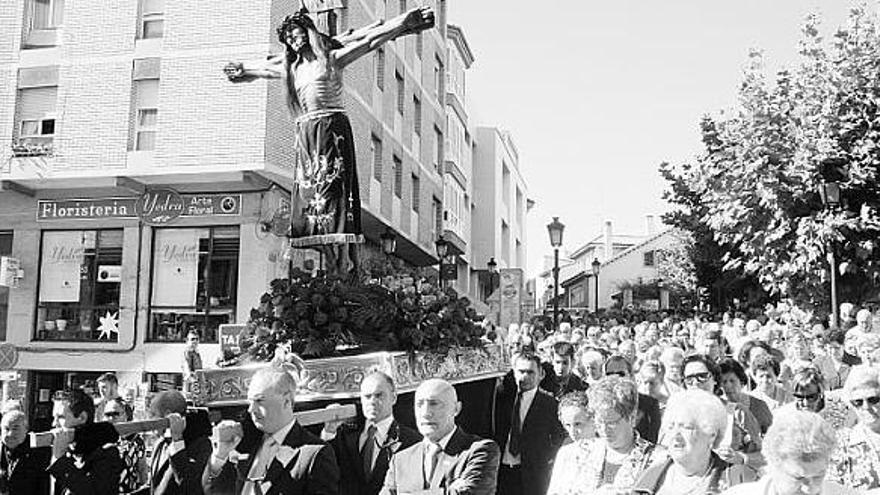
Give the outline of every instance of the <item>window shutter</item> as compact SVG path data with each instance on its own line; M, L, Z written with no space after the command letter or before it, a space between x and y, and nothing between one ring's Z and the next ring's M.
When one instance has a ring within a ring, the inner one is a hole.
M45 66L43 67L32 67L19 69L18 88L20 89L46 87L54 87L58 85L58 66Z
M52 115L56 112L57 100L57 87L46 87L42 88L37 88L23 89L19 91L19 117L17 121L41 119L47 116Z
M385 54L384 49L379 48L376 52L376 84L380 90L384 90L385 61Z
M374 135L372 136L373 158L373 172L375 180L382 182L382 157L383 156L382 141Z
M157 79L160 77L161 67L161 58L145 58L143 59L138 59L134 60L132 79L136 81L147 79Z
M399 157L395 156L393 157L395 178L394 187L394 192L397 197L400 198L402 197L402 184L403 166L402 161Z
M417 175L412 175L412 203L411 201L412 210L418 213L420 209L420 179Z

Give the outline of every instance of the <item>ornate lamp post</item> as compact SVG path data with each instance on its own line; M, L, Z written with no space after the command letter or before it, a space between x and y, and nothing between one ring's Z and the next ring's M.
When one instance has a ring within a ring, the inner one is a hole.
M599 279L598 279L601 266L600 261L596 257L591 264L592 272L594 276L594 311L597 312L599 308Z
M558 219L558 217L553 217L553 221L547 225L551 245L554 249L554 263L553 274L554 278L553 319L553 332L557 331L558 327L558 309L559 303L558 299L559 285L559 249L562 244L564 225Z
M387 255L392 255L396 250L396 236L393 230L387 228L384 233L380 235L380 238L383 252Z
M444 288L443 272L443 268L444 260L448 253L448 242L441 235L435 242L436 253L438 257L439 261L439 284L441 289Z
M822 162L822 174L823 182L820 188L819 192L823 205L830 210L835 210L840 204L840 196L841 191L840 182L843 178L842 164L839 159L828 159ZM839 325L839 308L837 298L837 264L833 244L829 243L827 250L827 257L829 264L830 271L832 318L831 325L835 327Z

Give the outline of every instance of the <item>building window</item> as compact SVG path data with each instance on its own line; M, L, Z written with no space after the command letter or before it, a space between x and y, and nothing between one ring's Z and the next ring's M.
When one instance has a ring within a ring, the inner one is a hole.
M378 48L375 53L375 71L376 69L375 78L376 84L379 90L384 90L385 64L385 52L383 48Z
M25 41L25 47L55 46L58 42L57 30L63 26L63 20L65 4L65 0L27 0L25 7L27 34Z
M6 341L7 332L8 304L9 292L9 288L4 286L0 286L0 341ZM13 232L7 231L0 231L0 257L12 255Z
M397 155L393 156L394 172L394 193L397 198L402 198L402 187L403 165L402 161Z
M416 175L413 174L411 177L412 181L412 196L411 207L414 212L418 213L420 210L420 178Z
M188 332L195 329L203 341L217 343L219 324L234 323L237 295L240 243L239 226L183 229L156 229L153 247L153 274L149 341L183 342Z
M15 133L13 150L16 155L25 154L31 155L40 154L51 154L53 150L56 124L55 116L57 96L57 86L18 89L17 120L18 124L15 129Z
M644 261L643 265L646 267L651 267L655 266L655 253L652 249L652 251L648 251L643 254Z
M422 56L424 44L423 36L423 32L421 31L416 34L416 53L417 57L421 58Z
M413 94L414 117L414 131L416 135L421 136L422 126L422 105L420 100L418 96L414 95Z
M435 239L442 233L443 225L443 209L441 201L437 197L432 197L432 211L433 216L432 221L432 238Z
M135 82L135 97L136 101L135 105L134 128L134 150L143 151L155 150L158 113L158 103L159 79L143 79Z
M442 132L436 125L434 128L435 135L434 148L434 167L437 172L442 174L442 168L444 153L443 147L444 141L444 137Z
M435 55L434 78L434 84L435 94L438 101L442 102L442 83L444 76L444 70L443 63L439 55Z
M397 95L397 110L400 115L404 115L405 105L405 85L403 77L398 71L395 71L395 76Z
M407 12L407 0L399 0L399 12L402 14L406 12Z
M122 275L123 229L105 230L43 231L40 264L39 294L36 339L41 340L104 341L117 342L120 317L119 303Z
M382 141L373 134L371 137L371 144L373 160L373 175L374 179L381 182L383 170L382 169L383 152Z
M138 37L142 39L161 38L164 36L164 0L140 0L139 4Z

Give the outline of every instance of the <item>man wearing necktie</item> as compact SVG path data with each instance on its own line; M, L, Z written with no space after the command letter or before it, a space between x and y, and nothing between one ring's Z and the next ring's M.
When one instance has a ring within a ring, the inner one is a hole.
M202 475L212 450L211 442L206 433L201 435L191 435L185 440L187 402L183 395L177 391L162 391L154 397L150 405L150 415L155 418L168 418L169 426L155 447L150 472L150 493L154 495L169 495L186 494L199 495L203 493L201 481Z
M494 495L500 451L496 443L465 432L455 424L455 418L462 408L455 390L446 380L431 379L422 383L415 392L415 414L418 428L423 437L422 441L397 453L392 457L380 495Z
M211 458L202 478L205 493L218 494L267 495L335 495L339 493L339 473L333 449L296 422L294 412L296 380L282 365L271 365L257 371L253 376L248 389L249 413L254 425L264 433L263 440L255 451L250 452L246 460L232 453L240 438L228 441L218 434Z
M393 416L393 410L397 397L393 380L386 373L374 372L363 379L360 386L360 399L364 420L362 424L342 424L335 422L326 422L320 438L330 443L335 452L340 471L340 493L348 495L377 495L381 489L391 456L396 452L404 449L420 441L421 437L416 431L397 422Z
M537 387L544 375L540 359L534 353L524 352L513 357L513 375L516 387L505 386L503 380L497 389L493 429L495 441L501 446L502 454L498 477L498 495L544 495L548 487L553 462L557 450L567 436L557 417L557 401L550 393Z

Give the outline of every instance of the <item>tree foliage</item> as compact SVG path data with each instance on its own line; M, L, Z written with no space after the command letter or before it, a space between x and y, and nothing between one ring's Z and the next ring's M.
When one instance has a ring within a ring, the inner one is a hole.
M829 249L836 254L844 299L857 301L873 295L869 289L878 280L880 253L876 247L880 233L878 168L880 156L880 21L867 7L852 8L846 26L838 30L827 43L821 34L819 18L811 15L803 24L799 63L768 78L760 51L751 52L739 93L739 105L732 111L703 119L701 127L705 149L693 165L672 174L672 188L681 187L696 203L691 210L696 242L708 242L707 230L717 245L724 270L754 274L766 289L800 302L824 305L827 289ZM822 183L822 165L831 160L844 165L842 204L837 208L824 208L819 193Z

